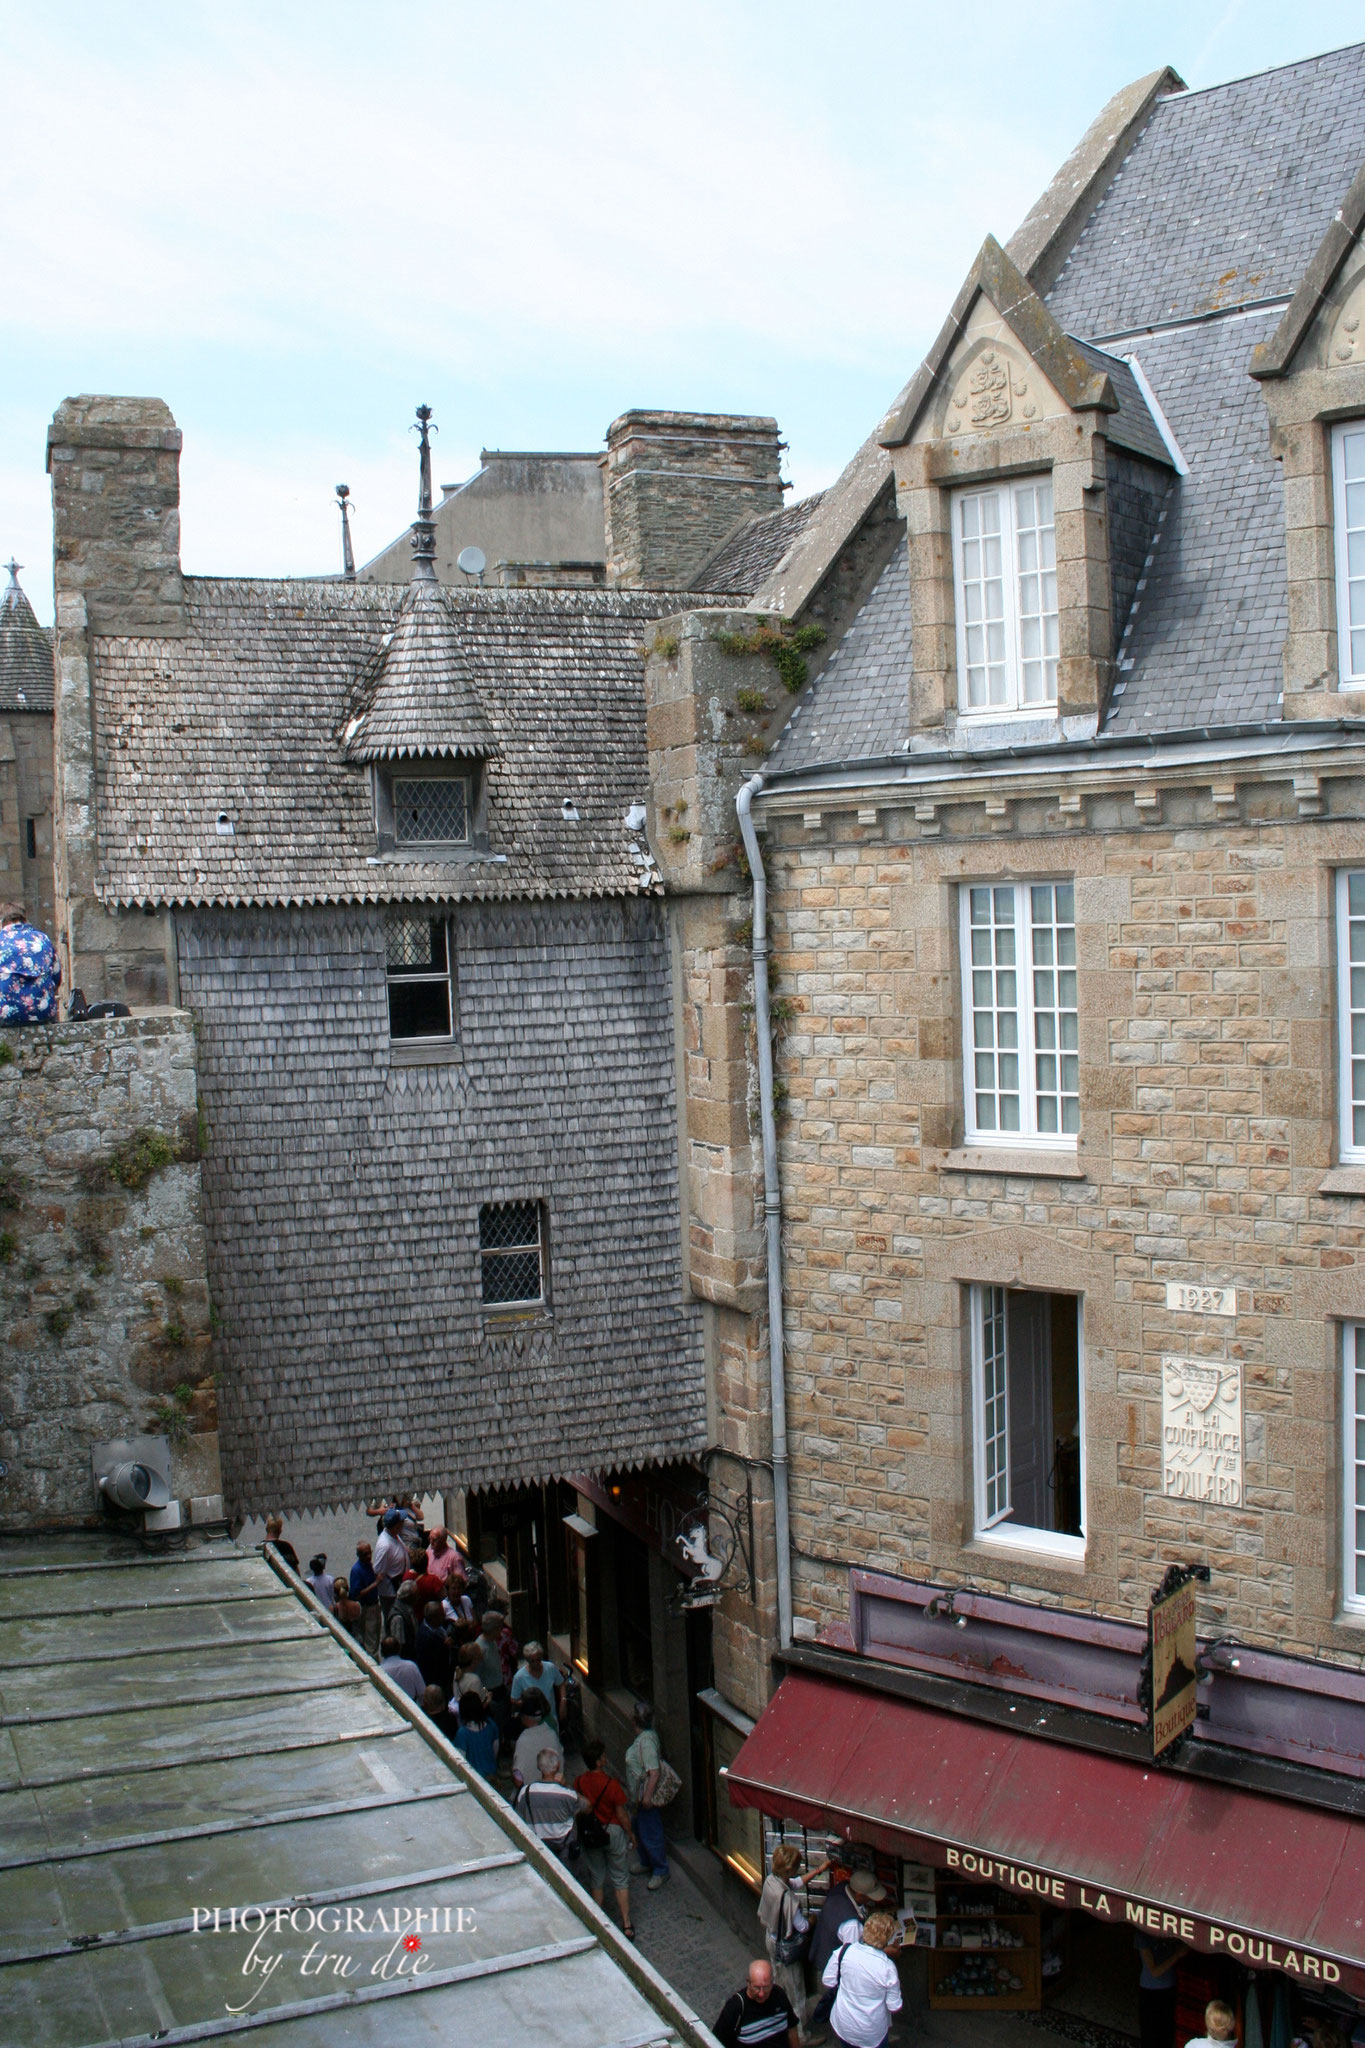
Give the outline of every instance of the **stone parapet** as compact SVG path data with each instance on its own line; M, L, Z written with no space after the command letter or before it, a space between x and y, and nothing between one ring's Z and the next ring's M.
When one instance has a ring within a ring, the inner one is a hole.
M0 1029L0 1354L4 1360L0 1413L0 1524L83 1523L98 1517L90 1466L91 1446L132 1434L168 1435L173 1447L173 1486L186 1498L219 1494L216 1403L211 1373L212 1333L202 1215L195 1037L192 1020L181 1011L139 1017Z

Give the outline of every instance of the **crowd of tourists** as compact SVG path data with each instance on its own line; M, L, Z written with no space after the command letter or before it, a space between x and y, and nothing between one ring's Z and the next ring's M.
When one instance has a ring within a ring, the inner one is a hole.
M581 1737L575 1675L555 1663L538 1640L516 1641L507 1611L442 1526L425 1530L413 1501L378 1504L375 1539L360 1541L350 1568L333 1572L322 1552L301 1563L277 1516L266 1522L266 1539L389 1679L423 1710L474 1770L511 1802L547 1848L573 1869L602 1906L611 1890L626 1938L633 1939L629 1876L644 1876L651 1891L664 1886L670 1875L662 1809L678 1783L662 1756L649 1702L634 1704L634 1737L623 1758L624 1782L610 1769L603 1741ZM566 1756L580 1755L584 1768L571 1776Z

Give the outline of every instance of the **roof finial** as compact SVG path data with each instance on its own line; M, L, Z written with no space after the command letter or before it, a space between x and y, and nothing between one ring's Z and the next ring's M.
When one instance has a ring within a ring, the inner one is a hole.
M423 403L416 408L420 446L420 475L418 512L412 526L413 580L435 582L437 578L434 565L435 545L435 524L432 514L431 458L429 437L431 429L432 409Z
M342 536L343 573L346 580L355 580L355 565L349 521L350 506L349 501L350 494L349 486L343 483L336 486L336 496L341 514Z
M18 586L18 572L24 565L18 563L15 559L11 558L9 562L3 565L8 570L12 585Z

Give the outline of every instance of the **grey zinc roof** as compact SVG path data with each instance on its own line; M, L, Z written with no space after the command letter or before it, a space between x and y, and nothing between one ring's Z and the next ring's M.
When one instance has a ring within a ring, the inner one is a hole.
M1278 316L1273 312L1145 337L1136 353L1191 469L1175 488L1133 610L1123 666L1115 680L1105 731L1131 733L1277 718L1280 714L1282 645L1287 616L1285 529L1280 465L1272 458L1263 395L1245 370L1253 346L1274 330Z
M384 635L362 681L356 705L342 735L347 759L365 761L408 756L487 758L496 746L462 647L458 621L443 589L434 582L413 582L404 598L392 632Z
M186 578L187 634L178 640L100 638L96 641L101 893L110 902L228 903L583 896L634 893L653 884L623 817L647 785L641 642L650 623L689 602L676 593L492 589L443 592L468 671L497 747L486 771L490 853L451 861L376 859L369 771L343 759L343 737L384 634L394 630L406 591L386 584ZM578 821L562 817L564 799L572 797Z
M1365 43L1196 93L1174 95L1159 101L1125 163L1086 225L1046 302L1064 329L1087 336L1116 335L1233 304L1290 295L1365 154Z
M801 702L773 751L770 764L777 771L801 769L828 762L875 758L909 745L909 699L911 628L907 549L903 540L805 699Z
M559 2048L705 2047L713 2038L504 1804L282 1569L222 1541L158 1556L102 1532L0 1545L0 1643L4 1724L0 1796L0 2038L17 2048L171 2048L208 2038L306 2048L344 2041L352 2048L430 2048L459 2041L499 2048L552 2036Z
M754 518L729 537L703 569L693 585L696 590L750 596L777 567L804 530L821 503L824 493L816 493L781 510Z
M18 583L17 570L11 567L8 585L0 595L0 711L52 712L54 685L53 657L49 634L38 622L27 597Z

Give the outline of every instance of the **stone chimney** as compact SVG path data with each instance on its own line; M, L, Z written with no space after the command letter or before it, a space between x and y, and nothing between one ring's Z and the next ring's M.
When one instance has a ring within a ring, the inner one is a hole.
M47 465L52 481L54 525L54 581L58 604L66 592L84 597L89 631L96 634L180 637L184 631L184 598L179 549L179 456L183 438L168 407L159 399L83 395L62 402L48 431Z
M54 537L55 667L53 830L56 934L63 970L63 1001L79 986L90 1000L109 997L139 1007L175 999L174 939L170 915L107 911L97 899L96 770L98 667L94 654L95 636L183 637L187 629L179 552L179 459L182 437L169 409L160 399L82 395L62 402L48 431L47 465L52 481Z
M748 518L782 509L780 462L783 447L774 418L633 410L619 417L609 429L603 462L608 583L616 587L686 591L727 537Z

